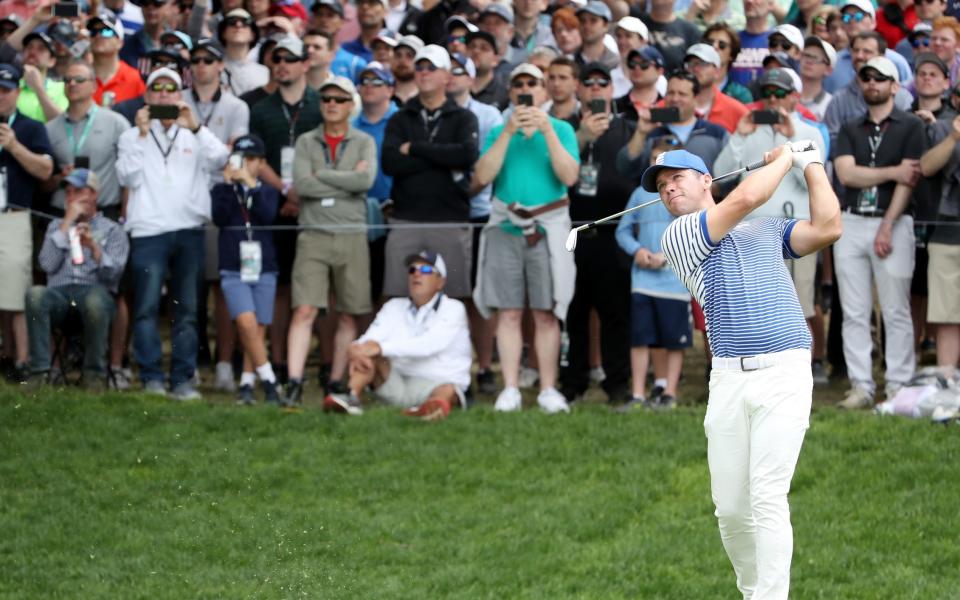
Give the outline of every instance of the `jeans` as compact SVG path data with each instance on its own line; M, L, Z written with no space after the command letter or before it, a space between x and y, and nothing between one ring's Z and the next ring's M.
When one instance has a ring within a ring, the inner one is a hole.
M55 288L34 285L26 294L26 314L29 342L31 372L44 373L51 369L51 328L61 324L72 317L71 309L78 313L83 326L84 360L83 371L101 377L105 376L111 322L115 311L115 302L106 288L98 285L69 285Z
M173 388L192 379L196 366L198 345L197 320L198 288L204 269L204 230L197 229L175 231L153 236L132 238L130 260L134 289L133 317L134 321L133 340L134 357L140 367L140 378L143 383L163 380L162 363L162 343L157 324L163 282L169 272L169 294L173 319L171 334L171 362L170 383Z

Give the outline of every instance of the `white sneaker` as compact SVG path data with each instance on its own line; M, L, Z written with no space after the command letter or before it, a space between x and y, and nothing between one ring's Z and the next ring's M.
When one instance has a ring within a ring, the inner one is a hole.
M532 388L536 386L539 380L539 374L538 370L528 367L522 367L520 371L518 385L519 388Z
M559 391L554 388L549 388L540 392L537 398L537 402L543 412L550 414L561 412L570 413L570 408L564 396Z
M494 406L494 410L500 412L516 412L521 410L522 406L522 397L518 388L514 387L507 387L502 390L498 396Z
M214 386L216 390L231 393L236 390L236 386L232 364L228 362L218 362L215 369L216 373L215 384Z
M603 382L606 378L605 372L602 366L598 366L591 369L589 374L590 380L599 384Z
M112 368L112 378L110 382L113 388L118 391L125 391L131 389L133 378L132 370L128 368Z

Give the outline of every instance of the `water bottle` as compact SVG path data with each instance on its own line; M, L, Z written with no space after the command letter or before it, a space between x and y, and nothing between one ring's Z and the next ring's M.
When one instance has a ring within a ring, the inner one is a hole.
M73 265L81 265L84 261L84 257L79 234L75 226L70 226L68 234L70 245L70 251L71 261Z

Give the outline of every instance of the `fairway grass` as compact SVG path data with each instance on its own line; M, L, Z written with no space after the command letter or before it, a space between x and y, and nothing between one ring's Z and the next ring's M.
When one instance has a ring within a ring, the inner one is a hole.
M47 390L32 398L9 386L0 386L0 598L498 598L737 598L734 577L719 540L710 497L701 405L663 414L616 415L596 401L576 406L571 415L495 414L487 404L434 425L411 421L388 409L371 409L361 418L336 418L311 408L295 415L260 406L248 410L224 404L178 403L134 394L91 396L77 391ZM858 599L948 599L960 596L958 447L960 428L817 407L790 494L796 535L791 598Z

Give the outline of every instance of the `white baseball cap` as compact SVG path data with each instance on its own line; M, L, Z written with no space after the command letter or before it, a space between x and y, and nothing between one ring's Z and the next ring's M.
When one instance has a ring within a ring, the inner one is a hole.
M822 49L826 56L830 67L835 67L837 62L837 53L834 47L828 42L816 36L808 36L805 41L805 47L818 47Z
M522 63L511 71L509 78L509 82L521 75L526 75L543 82L544 78L543 72L536 66L530 63Z
M329 87L335 87L353 96L357 93L355 86L349 78L342 76L335 76L328 79L321 84L318 89L318 93Z
M870 59L859 69L859 73L863 73L865 70L870 69L875 70L882 75L890 78L899 84L899 73L893 62L889 59L883 56L877 56Z
M645 41L649 41L649 31L647 26L638 18L631 16L625 16L618 21L616 27L638 35Z
M804 50L804 39L803 35L799 29L793 25L789 24L781 24L774 28L770 35L776 34L780 34L789 42L801 50Z
M414 60L414 64L422 60L427 60L439 69L443 69L449 71L451 68L450 57L448 51L439 45L431 44L425 46L416 53Z
M874 6L870 0L844 0L840 6L841 13L847 6L853 6L875 18L876 15Z
M183 88L182 78L175 70L165 67L152 71L149 75L146 82L147 87L153 84L157 79L164 78L172 79L179 89Z
M691 56L697 57L705 62L712 64L718 68L722 65L720 57L715 48L711 45L703 43L698 43L689 47L686 52L684 58Z

